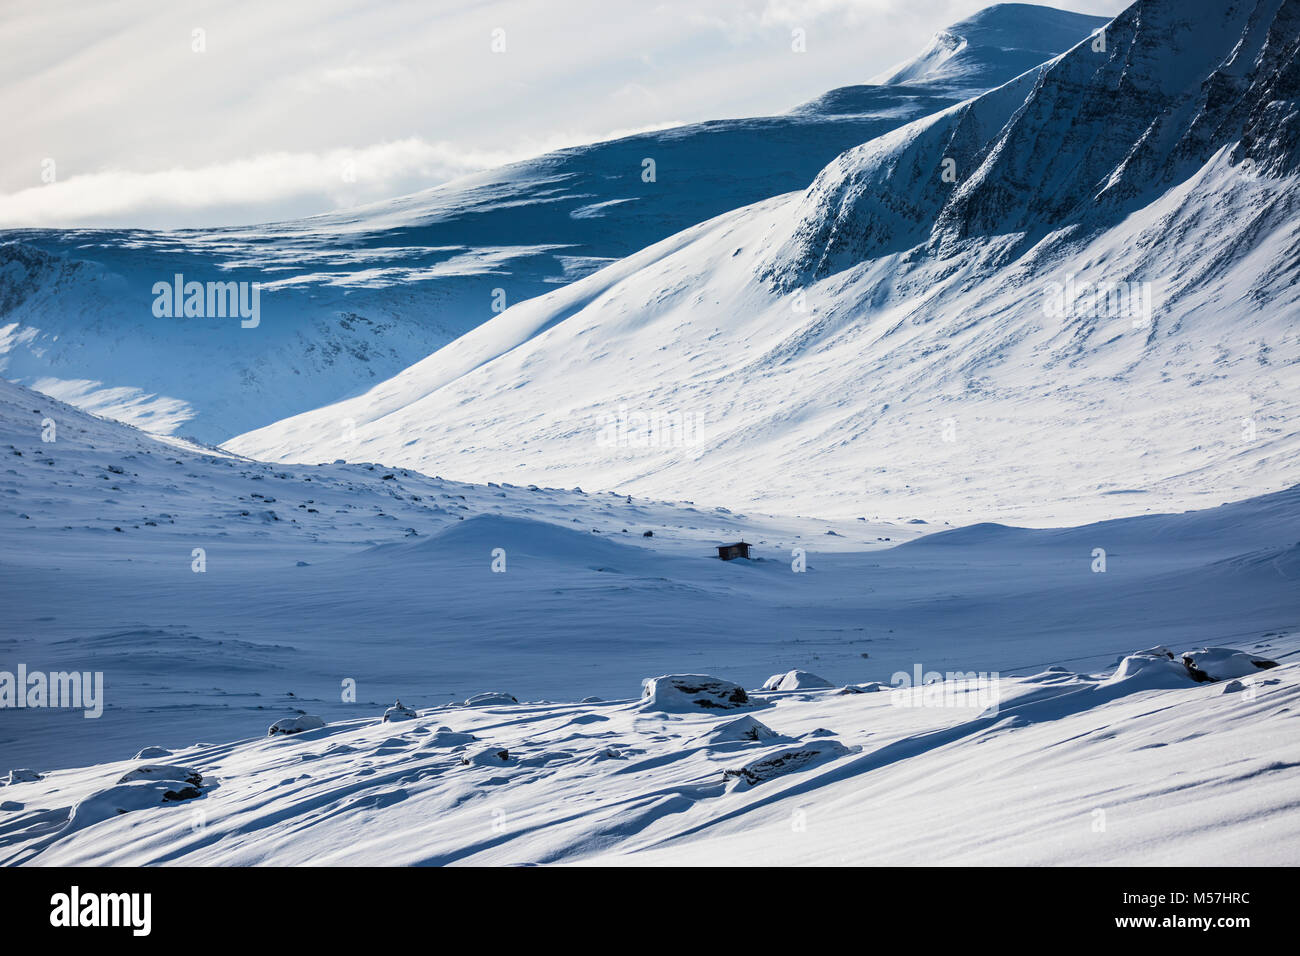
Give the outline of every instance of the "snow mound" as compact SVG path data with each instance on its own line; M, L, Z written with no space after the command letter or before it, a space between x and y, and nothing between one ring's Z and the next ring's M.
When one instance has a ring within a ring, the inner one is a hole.
M33 770L24 768L22 769L11 769L5 781L6 786L24 782L33 782L43 780L43 775Z
M805 769L817 763L855 752L836 740L822 739L807 742L752 761L737 769L724 770L724 779L738 778L746 784L753 786L780 776Z
M182 802L202 796L201 788L191 784L159 780L143 780L120 784L87 796L75 805L64 831L78 830L133 811L143 810Z
M171 756L171 751L161 747L151 746L142 749L137 753L133 759L154 759Z
M1261 670L1279 666L1278 662L1235 649L1216 647L1183 652L1182 663L1193 680L1200 682L1210 682L1250 676Z
M666 675L643 680L642 704L648 710L673 711L707 709L714 710L736 709L750 704L750 698L741 686L733 682L707 675Z
M1124 681L1133 681L1146 686L1165 688L1186 685L1189 678L1188 672L1167 648L1160 646L1128 655L1123 658L1113 674L1105 683L1114 684Z
M435 734L421 745L421 749L447 749L463 747L478 740L473 734L453 731L446 727L439 727Z
M499 691L481 693L470 697L464 702L464 706L479 706L509 704L517 704L518 700L513 695Z
M399 699L391 707L387 708L383 716L383 722L391 722L409 720L418 717L417 712L413 709L401 704Z
M290 735L321 728L325 726L324 720L320 716L306 714L295 717L284 718L277 721L268 728L267 736Z
M786 691L833 688L833 684L821 677L810 672L796 669L782 674L773 675L764 684L762 689L770 691Z

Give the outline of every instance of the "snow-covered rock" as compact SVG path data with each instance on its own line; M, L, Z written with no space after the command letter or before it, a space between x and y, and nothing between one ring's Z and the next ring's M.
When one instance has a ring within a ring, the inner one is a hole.
M43 779L43 775L34 770L24 768L20 769L11 769L8 774L4 782L8 785L25 782L39 781Z
M778 733L750 715L745 715L722 724L706 733L707 739L713 743L724 743L740 741L761 741L779 737Z
M754 760L738 768L724 770L724 779L737 778L750 785L755 785L780 776L805 769L819 762L848 754L854 751L837 740L829 739L818 739L809 741Z
M642 704L646 709L665 711L698 710L721 710L736 709L750 704L750 698L741 685L723 679L705 675L666 675L643 680Z
M144 748L135 754L134 759L156 759L171 756L171 751L161 747L153 746Z
M314 715L304 715L282 718L271 725L268 729L268 736L285 735L291 735L324 727L325 723L321 717Z
M842 687L838 692L839 695L870 693L879 692L885 689L879 682L866 682L859 684L852 684Z
M1182 663L1192 678L1198 682L1206 682L1251 676L1259 671L1279 666L1277 662L1264 657L1232 648L1212 647L1184 652L1181 656Z
M518 763L518 758L506 748L498 746L489 746L475 750L461 758L461 764L466 765L500 767Z
M193 784L173 781L140 780L114 786L88 795L76 803L64 831L70 832L135 811L182 803L203 796L201 788Z
M770 691L787 691L832 688L833 684L821 677L808 671L794 669L782 674L773 675L765 682L762 689Z
M126 773L118 780L119 785L136 781L147 780L181 783L187 783L197 787L203 783L203 774L191 768L174 765L143 765L134 768Z
M1158 646L1123 657L1113 674L1107 679L1107 683L1131 682L1146 686L1161 687L1184 686L1190 682L1187 670L1166 647Z
M417 712L413 709L401 704L399 699L392 706L386 709L383 718L383 722L388 722L401 721L413 719L418 716Z

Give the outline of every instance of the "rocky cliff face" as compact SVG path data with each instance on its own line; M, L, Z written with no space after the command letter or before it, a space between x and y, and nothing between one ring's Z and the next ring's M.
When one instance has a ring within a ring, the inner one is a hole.
M1101 32L1040 69L971 102L918 122L838 158L809 188L795 227L762 272L785 288L828 275L870 258L923 245L926 256L966 255L965 241L1013 236L1022 250L1051 232L1104 229L1194 175L1224 148L1247 175L1281 176L1297 171L1297 49L1300 44L1300 5L1290 0L1139 0Z

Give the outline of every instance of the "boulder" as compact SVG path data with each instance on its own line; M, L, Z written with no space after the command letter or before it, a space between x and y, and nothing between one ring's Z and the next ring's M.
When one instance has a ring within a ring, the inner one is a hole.
M852 753L851 749L836 740L822 739L806 742L757 759L739 768L724 770L724 780L738 778L744 783L752 786L786 774L804 769L816 763Z
M119 785L135 781L148 780L187 784L197 787L202 785L204 774L191 768L174 765L152 765L146 764L131 769L118 780Z
M713 743L723 743L741 741L758 741L771 739L779 736L776 731L760 722L751 716L745 715L726 722L707 733L708 740Z
M1230 648L1215 647L1190 651L1182 653L1182 663L1193 680L1200 682L1211 682L1251 676L1259 671L1279 666L1278 662L1253 654Z
M807 671L795 669L782 674L774 675L767 680L761 689L771 691L788 691L818 689L827 689L833 687L832 683L819 676Z
M324 727L326 723L318 716L305 714L294 717L288 717L277 721L268 728L268 736L285 735L291 735Z
M862 684L856 684L846 685L837 692L838 695L855 694L879 692L885 689L877 682L867 682Z
M417 712L413 709L401 704L400 700L396 700L394 704L386 710L383 716L383 722L393 722L413 719L417 717Z
M642 704L646 709L662 711L726 710L742 708L750 704L750 700L744 689L736 683L707 675L665 675L643 680Z
M1168 649L1161 645L1123 657L1113 673L1105 683L1131 682L1142 687L1166 688L1186 685L1189 677L1187 670Z
M485 748L481 748L460 758L462 765L471 765L499 767L517 763L518 758L511 755L507 748L494 745Z

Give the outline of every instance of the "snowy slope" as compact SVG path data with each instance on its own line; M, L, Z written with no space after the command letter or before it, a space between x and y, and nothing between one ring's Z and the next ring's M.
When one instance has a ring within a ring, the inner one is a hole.
M712 862L1295 862L1295 663L1300 646L1300 488L1213 509L1042 531L983 525L954 529L740 515L697 505L505 485L471 486L373 465L271 466L156 438L5 383L0 399L0 670L102 672L104 715L88 721L78 710L4 709L0 724L0 842L4 863L396 863L605 861ZM724 711L670 710L636 698L642 677L709 673L750 688L795 668L824 678L830 689L751 693L749 705ZM1231 681L1196 683L1184 666L1162 658L1120 658L1153 645L1238 648L1284 665ZM938 705L900 707L875 685L912 670L998 673L994 699L955 680ZM271 724L306 713L327 725L289 737L266 737ZM755 560L717 561L711 545L745 537ZM380 722L396 698L420 714L411 722ZM505 549L505 573L491 571L495 548ZM193 548L205 549L206 570L193 571ZM793 548L805 549L806 571L794 571Z
M52 865L402 865L579 863L661 865L1297 865L1300 821L1294 809L1300 778L1296 726L1300 684L1292 638L1287 663L1228 688L1224 682L1198 685L1169 673L1100 677L1062 668L1003 682L998 713L985 715L978 707L908 708L893 706L890 692L753 694L751 706L733 712L662 713L627 698L606 703L527 703L426 709L409 722L382 723L376 711L299 735L197 745L133 761L128 754L99 765L50 773L45 779L0 788L0 863ZM117 785L134 767L180 765L202 775L201 796L161 805L147 784ZM727 772L781 764L785 771L755 782ZM732 731L738 719L776 734L750 740Z
M673 498L706 486L720 500L788 511L1047 523L1209 505L1294 484L1300 452L1300 339L1293 321L1300 303L1296 61L1300 18L1295 2L1140 0L1108 26L1104 51L1092 40L987 95L894 130L836 158L806 190L719 216L542 298L522 303L363 395L250 433L227 444L240 453L281 461L379 459L465 479L573 483ZM1053 288L1081 293L1082 284L1132 283L1134 312L1118 300L1079 294L1058 308ZM695 432L655 442L646 423L691 419ZM632 426L612 442L606 425L623 417Z
M0 232L0 374L62 399L158 431L217 441L360 392L493 317L499 289L506 305L537 296L700 221L757 200L804 187L840 151L968 97L970 82L992 87L1069 45L1102 21L1060 11L1009 6L950 29L996 30L1008 45L1024 44L1033 54L979 48L967 56L963 79L913 70L905 83L840 89L785 115L704 123L565 150L389 202L289 223L197 231L31 230ZM262 282L261 323L255 330L214 318L154 318L152 285L179 274L187 280ZM643 182L643 159L655 160L655 182Z

